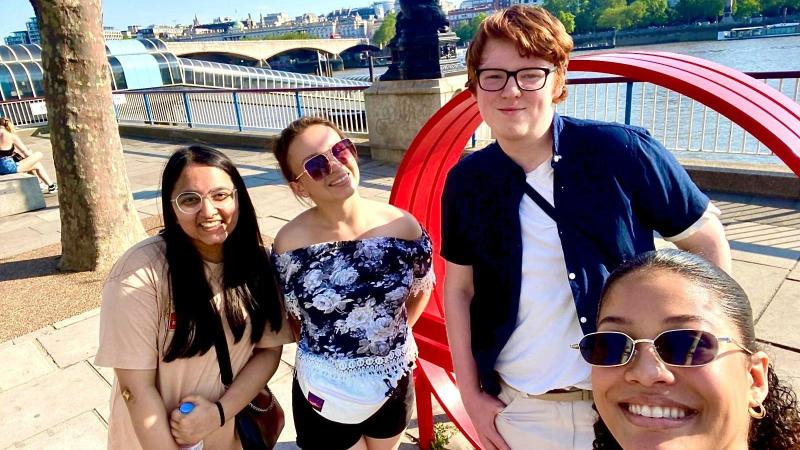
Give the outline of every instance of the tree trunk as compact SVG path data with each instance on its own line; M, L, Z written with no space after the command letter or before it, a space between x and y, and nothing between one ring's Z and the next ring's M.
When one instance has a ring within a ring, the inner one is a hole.
M118 128L113 111L110 77L107 67L100 0L31 0L40 28L47 113L55 168L59 185L62 255L59 266L61 270L78 271L102 270L113 264L122 253L146 235L134 206L127 175Z

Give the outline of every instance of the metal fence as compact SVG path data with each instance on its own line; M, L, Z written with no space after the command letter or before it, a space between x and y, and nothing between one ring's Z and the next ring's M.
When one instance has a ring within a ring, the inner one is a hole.
M566 101L558 105L557 110L561 114L582 118L624 123L644 127L670 150L676 153L690 156L694 154L706 158L710 155L721 154L728 160L757 161L764 159L755 157L774 157L769 149L740 127L714 110L692 99L660 86L617 77L581 78L569 80L569 95ZM752 73L747 74L760 80L797 102L800 98L800 71Z
M8 117L17 128L35 127L47 124L47 112L44 98L40 97L35 99L16 100L0 102L0 117Z
M114 95L115 110L119 124L141 124L195 128L228 129L242 131L279 131L296 119L303 116L318 116L325 117L337 124L345 133L368 133L364 97L364 87L276 89L224 91L216 90L169 90L119 93Z
M120 123L179 127L221 129L244 131L278 131L299 117L311 115L328 117L348 133L368 133L363 91L366 87L348 87L238 90L155 90L139 92L122 92L114 94L114 109ZM632 124L646 128L671 151L683 156L715 157L752 162L780 162L767 148L740 127L707 106L660 86L617 77L574 78L568 81L569 97L557 107L559 113L575 117ZM0 103L0 113L21 128L46 124L47 120L43 98ZM785 72L749 73L796 101L800 100L800 71ZM481 146L491 139L491 131L482 123L471 145Z

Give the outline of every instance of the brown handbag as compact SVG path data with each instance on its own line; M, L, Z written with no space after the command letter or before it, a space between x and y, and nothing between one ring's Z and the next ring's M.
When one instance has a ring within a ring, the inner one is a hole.
M235 422L236 432L241 442L243 450L270 450L274 448L285 423L284 411L271 391L266 385L243 410L236 415ZM214 342L217 353L221 379L226 389L231 385L233 378L228 347L221 321L217 315L218 328Z

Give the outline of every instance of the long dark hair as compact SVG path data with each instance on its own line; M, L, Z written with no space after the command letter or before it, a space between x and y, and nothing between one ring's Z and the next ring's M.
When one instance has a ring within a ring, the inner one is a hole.
M712 294L723 314L740 334L739 342L749 350L755 352L759 350L756 340L750 302L744 290L735 280L722 270L698 256L687 252L670 249L649 252L639 255L619 266L610 276L602 292L599 308L602 308L603 302L611 288L621 280L632 273L648 270L665 270L678 274ZM769 389L768 394L763 403L767 415L761 420L751 420L748 438L748 448L752 450L787 450L800 448L800 413L796 396L792 389L780 381L770 362L767 373ZM593 448L598 450L621 449L600 416L594 425L595 437Z
M217 328L217 313L212 302L213 293L205 275L203 260L200 254L179 224L172 203L173 190L185 167L192 164L218 168L230 176L236 190L238 206L238 218L236 226L223 245L223 271L222 284L225 315L237 343L242 339L246 326L246 318L241 309L246 311L251 323L251 343L261 339L267 321L274 331L280 330L282 314L274 271L261 237L254 208L243 179L230 159L219 151L205 146L193 145L177 151L170 157L163 172L161 197L164 228L161 234L166 243L166 258L169 273L170 299L166 306L175 312L175 332L164 357L165 362L204 354L212 347Z

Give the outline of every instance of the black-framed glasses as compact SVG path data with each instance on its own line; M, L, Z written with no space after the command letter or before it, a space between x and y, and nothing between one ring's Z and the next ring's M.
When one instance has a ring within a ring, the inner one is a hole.
M548 75L557 69L554 67L548 68L544 67L532 67L511 71L494 68L488 68L478 69L476 73L479 87L483 90L492 92L504 90L509 78L513 77L520 90L525 91L534 91L542 89L546 83Z
M338 162L343 165L348 163L350 158L357 159L357 153L356 148L350 139L345 138L335 144L327 151L316 155L310 158L303 163L303 172L296 177L292 181L297 182L304 174L308 174L313 180L318 181L332 173L331 156Z
M209 192L204 195L197 192L189 191L178 194L172 201L176 206L179 211L185 214L195 214L202 208L204 199L208 199L215 208L222 208L230 206L235 197L236 189L231 189L223 188Z
M578 344L572 344L571 348L580 350L583 359L591 365L601 367L612 367L623 366L631 361L636 351L636 345L640 343L649 343L653 345L658 356L664 364L677 367L700 367L708 364L717 358L720 350L720 343L731 343L750 354L754 354L731 337L718 337L707 331L692 329L676 329L662 332L653 339L633 339L624 333L615 331L603 331L586 334Z

